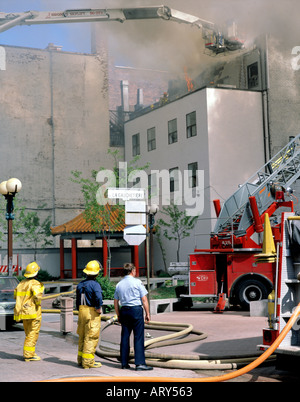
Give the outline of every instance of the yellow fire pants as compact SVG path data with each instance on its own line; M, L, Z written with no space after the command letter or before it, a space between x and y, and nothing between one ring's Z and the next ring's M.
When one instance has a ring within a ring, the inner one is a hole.
M24 319L23 321L23 325L25 333L25 338L23 350L23 356L25 359L32 358L35 354L35 348L39 335L39 333L41 325L41 318L36 318L38 319Z
M77 357L78 364L85 368L92 367L95 361L94 359L95 353L96 348L98 344L100 334L101 322L101 315L97 313L94 307L90 307L82 304L79 308L78 323L77 334L79 335L78 350L78 359Z

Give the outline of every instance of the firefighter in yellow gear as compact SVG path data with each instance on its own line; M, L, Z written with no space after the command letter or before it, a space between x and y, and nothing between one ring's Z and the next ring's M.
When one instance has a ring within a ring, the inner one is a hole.
M88 263L83 271L87 275L86 279L79 283L76 289L76 306L79 312L77 334L79 335L78 350L78 358L77 356L78 365L83 367L84 369L101 367L101 362L95 362L95 353L99 340L101 324L101 307L103 303L102 292L101 286L96 280L97 277L102 267L98 261L94 260Z
M41 358L35 354L35 348L38 338L41 325L42 314L41 311L41 301L44 290L43 284L36 279L38 273L40 268L36 262L28 264L24 275L26 279L22 280L18 285L14 291L14 297L16 300L14 311L14 320L18 322L22 320L25 333L25 338L23 350L23 356L26 361L37 361Z

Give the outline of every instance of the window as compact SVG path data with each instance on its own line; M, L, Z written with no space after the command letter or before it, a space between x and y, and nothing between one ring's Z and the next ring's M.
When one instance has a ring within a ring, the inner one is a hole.
M139 133L132 136L132 155L135 156L140 155L140 135Z
M157 186L157 177L156 173L152 173L148 175L148 197L149 199L153 198L152 199L157 196L158 189Z
M151 151L156 149L156 140L155 127L153 127L147 130L147 135L148 151Z
M258 86L258 64L257 62L252 64L247 67L248 85L248 89L250 89Z
M179 180L178 167L176 167L169 170L170 182L170 192L172 193L179 190Z
M169 144L173 144L173 143L177 142L177 120L175 117L175 119L168 121L168 142Z
M192 163L188 164L188 172L189 188L193 188L197 186L197 174L198 166L197 162Z
M140 188L140 181L141 183L140 177L136 177L132 182L132 186L138 188L136 187Z
M186 126L187 138L189 138L197 135L196 124L196 113L195 111L186 115Z

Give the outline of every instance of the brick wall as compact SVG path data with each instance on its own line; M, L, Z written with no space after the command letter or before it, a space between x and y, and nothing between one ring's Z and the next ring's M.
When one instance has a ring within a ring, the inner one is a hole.
M168 82L172 77L170 73L166 71L131 68L133 67L115 66L110 63L109 70L109 106L110 110L116 110L121 104L121 93L120 82L123 80L127 80L129 84L129 104L133 107L137 102L137 93L138 89L143 89L143 101L144 105L150 105L159 100L168 89Z

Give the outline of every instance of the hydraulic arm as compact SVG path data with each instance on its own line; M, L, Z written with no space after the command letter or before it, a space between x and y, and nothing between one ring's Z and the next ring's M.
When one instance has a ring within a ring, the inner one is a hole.
M214 29L214 24L194 16L162 5L162 6L145 7L110 9L73 9L62 11L29 11L21 13L0 13L0 32L3 32L17 25L30 25L43 24L84 22L103 21L114 21L123 22L127 20L150 19L160 19L193 25L199 28Z
M18 25L30 25L45 24L108 21L117 21L122 23L127 20L156 19L161 19L190 25L202 29L203 38L206 38L205 48L217 54L226 51L233 51L243 48L243 42L238 39L236 33L236 27L234 23L226 28L224 32L216 27L214 23L208 21L192 15L176 10L164 5L156 6L127 8L103 9L70 9L62 11L30 11L19 13L0 13L0 33Z

